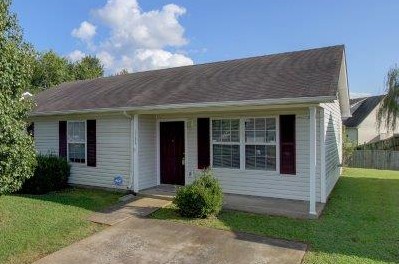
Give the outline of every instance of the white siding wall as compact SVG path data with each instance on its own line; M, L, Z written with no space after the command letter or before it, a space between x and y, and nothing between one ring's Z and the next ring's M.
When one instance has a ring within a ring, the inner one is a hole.
M84 164L71 163L71 175L69 181L72 184L86 185L111 188L116 188L113 183L113 180L116 175L122 176L124 180L123 185L117 188L127 189L130 184L130 120L120 115L116 116L78 116L64 117L38 118L34 120L35 124L35 138L36 148L40 153L55 152L58 156L58 120L78 120L97 119L97 167L89 167Z
M192 182L194 176L189 176L197 172L197 139L196 135L197 127L196 119L199 117L236 117L273 116L277 116L281 114L296 114L297 167L297 175L281 175L277 172L254 170L224 169L214 169L215 175L219 180L223 188L224 192L248 195L294 199L305 200L309 200L309 112L308 108L302 108L289 111L285 110L277 111L259 111L243 112L237 113L233 112L201 114L186 114L163 115L159 116L160 119L166 119L187 118L189 126L187 132L188 152L186 156L186 169L187 173L186 178L186 183ZM316 173L316 199L320 202L320 155L316 154L318 158ZM317 149L320 150L320 143L319 136L317 136ZM317 135L319 132L319 125L317 125ZM316 123L319 124L319 114L318 119Z
M325 150L326 152L325 157L326 161L325 165L326 171L326 196L328 197L335 185L340 175L341 170L342 156L342 126L340 106L337 100L333 103L322 104L324 111L325 133Z
M157 185L157 170L156 166L157 162L156 143L156 120L155 116L151 115L139 115L139 144L139 156L138 161L139 165L138 167L139 171L138 182L139 190L140 190L155 186Z
M40 121L35 121L34 126L34 132L35 146L38 153L45 154L52 154L59 155L59 138L58 121L52 121L42 120Z
M158 120L182 118L187 120L186 142L187 146L186 161L186 183L190 183L195 177L197 171L197 117L204 117L216 118L221 117L240 117L277 116L281 114L296 114L297 175L281 175L277 172L254 170L224 169L215 169L215 175L220 181L225 192L249 195L305 200L309 200L309 108L299 108L290 110L260 110L245 112L216 112L201 114L179 114L157 115ZM52 151L58 154L58 120L76 120L97 119L97 167L88 167L82 164L72 164L70 183L114 188L113 180L116 175L122 175L124 179L124 184L121 188L127 189L130 185L130 168L132 160L130 153L130 120L122 115L102 116L84 116L65 118L39 118L35 121L35 135L36 147L40 152L45 153ZM138 178L139 190L157 185L157 147L156 128L157 120L155 115L139 115L139 157ZM329 193L339 174L339 167L341 154L337 154L337 158L329 157L329 153L333 153L338 143L333 140L338 134L340 140L341 126L335 121L340 119L339 105L335 104L325 104L325 119L329 121L330 113L335 127L331 129L326 120L326 157L327 161L326 170L328 176L327 183L327 194ZM320 188L321 184L320 151L320 115L318 110L317 115L317 140L316 197L317 201L321 200Z

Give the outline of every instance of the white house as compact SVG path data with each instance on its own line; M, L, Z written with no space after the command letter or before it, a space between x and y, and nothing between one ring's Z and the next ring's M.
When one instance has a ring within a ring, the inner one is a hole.
M315 214L316 202L325 203L339 176L342 157L341 146L342 117L350 116L344 45L315 49L152 71L61 84L36 95L37 106L31 114L35 129L35 142L38 153L54 153L67 158L71 163L71 184L128 189L136 192L162 184L174 184L183 185L191 182L198 170L211 166L226 193L272 197L310 201L309 214Z
M377 95L379 96L374 96L351 99L350 101L351 117L343 121L345 128L346 136L353 142L357 144L361 144L370 143L386 139L394 135L399 133L399 126L397 129L393 130L386 127L383 119L381 126L378 128L378 121L377 116L378 110L381 105L384 95Z

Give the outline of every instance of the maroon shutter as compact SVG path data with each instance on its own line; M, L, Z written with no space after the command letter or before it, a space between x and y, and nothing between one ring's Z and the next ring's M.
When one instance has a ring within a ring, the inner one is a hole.
M96 167L96 120L87 120L87 166Z
M59 156L62 157L67 157L67 122L65 121L59 121Z
M205 169L209 167L210 165L210 122L209 118L198 118L197 121L197 138L198 160L198 169Z
M295 115L281 115L280 118L280 174L296 174L296 150L295 127Z

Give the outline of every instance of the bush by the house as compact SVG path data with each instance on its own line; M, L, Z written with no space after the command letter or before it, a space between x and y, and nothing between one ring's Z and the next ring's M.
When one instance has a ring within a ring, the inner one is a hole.
M180 214L185 217L196 218L205 218L209 216L218 214L221 209L223 202L223 195L222 190L219 183L216 178L214 178L211 170L204 170L199 176L193 183L186 186L182 187L177 190L176 196L173 202L178 208Z
M60 190L66 188L69 175L70 175L70 166L65 158L61 158L57 156L53 155L37 155L37 166L34 173L34 176L25 181L22 188L22 193L39 194L47 193L47 192Z

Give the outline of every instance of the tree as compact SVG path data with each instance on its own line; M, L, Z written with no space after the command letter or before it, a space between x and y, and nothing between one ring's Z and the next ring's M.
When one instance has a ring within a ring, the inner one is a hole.
M83 80L97 78L103 76L104 72L103 66L98 58L97 58L93 56L86 56L81 60L79 61L74 63L73 68L74 79L77 80Z
M56 52L51 50L46 52L38 53L35 60L33 74L31 81L31 88L32 92L39 92L68 81L91 79L103 76L104 72L103 67L99 59L93 56L85 56L82 60L75 62L70 62L67 58L59 56Z
M37 54L36 61L35 61L32 79L31 81L33 90L37 92L59 84L63 82L75 80L72 71L72 66L67 59L61 57L56 53L50 49L50 51Z
M355 150L356 150L357 144L349 139L346 132L346 128L347 127L343 126L342 133L342 137L343 141L342 145L343 155L343 165L346 166L350 165L351 160Z
M122 69L122 70L116 73L115 72L115 76L123 75L128 74L129 74L128 70L125 68Z
M384 125L389 129L395 130L399 116L399 69L397 65L388 71L385 87L386 89L386 95L383 99L380 107L377 114L378 126Z
M31 101L22 99L22 94L30 83L32 71L32 65L34 61L34 53L32 47L23 41L22 31L19 26L15 14L10 12L11 0L1 0L0 3L0 108L0 194L9 193L20 189L25 179L30 178L33 174L36 162L33 141L26 131L26 121L31 105Z

